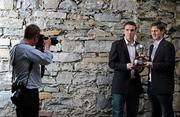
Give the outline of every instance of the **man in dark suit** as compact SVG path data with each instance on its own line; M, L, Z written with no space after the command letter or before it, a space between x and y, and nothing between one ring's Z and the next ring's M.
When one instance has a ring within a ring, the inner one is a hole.
M135 23L131 21L129 21L125 23L124 28L124 38L123 38L112 43L112 44L109 56L109 67L113 69L114 71L114 75L112 85L112 93L113 117L121 117L123 116L124 104L126 104L126 111L127 117L136 117L138 112L139 100L139 96L142 92L142 87L139 73L134 69L134 67L133 62L136 56L136 52L135 47L139 43L135 41L136 33L137 28Z
M172 43L169 42L165 40L164 35L166 31L166 27L165 23L159 21L154 23L151 26L151 34L153 41L153 43L150 47L150 56L149 58L151 62L147 62L146 65L147 66L149 67L149 83L148 92L151 105L151 110L152 112L151 117L162 117L163 114L163 117L174 117L173 112L172 104L173 100L174 86L174 78L175 58L175 49Z

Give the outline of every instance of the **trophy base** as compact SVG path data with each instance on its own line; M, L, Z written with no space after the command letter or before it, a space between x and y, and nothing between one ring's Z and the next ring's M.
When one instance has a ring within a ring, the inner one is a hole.
M144 64L142 65L134 65L133 69L134 69L138 72L140 73L141 72L144 70L145 65Z

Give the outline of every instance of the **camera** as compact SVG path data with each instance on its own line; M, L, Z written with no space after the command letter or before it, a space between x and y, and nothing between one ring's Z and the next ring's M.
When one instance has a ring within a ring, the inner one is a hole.
M12 94L11 99L12 103L16 105L16 106L20 105L23 97L23 93L25 89L26 91L26 88L22 82L21 81L18 85L16 82L12 84L12 90L13 96Z
M42 34L41 33L38 39L38 41L35 47L37 49L41 51L42 52L44 52L44 40L47 40L49 38L44 35ZM52 36L51 38L50 36L51 41L51 45L55 45L60 41L58 41L56 36ZM45 76L44 75L45 67L44 65L41 65L41 77Z
M22 93L22 89L18 88L13 94L13 96L11 96L11 99L12 103L16 105L17 107L18 103L19 105L22 100L22 96L23 94Z
M45 36L46 35L40 34L38 41L36 45L36 49L38 49L42 51L44 50L44 43L43 45L44 41L42 40L46 40L49 38ZM52 36L51 38L50 36L51 41L51 45L55 45L54 46L60 41L58 41L56 36Z

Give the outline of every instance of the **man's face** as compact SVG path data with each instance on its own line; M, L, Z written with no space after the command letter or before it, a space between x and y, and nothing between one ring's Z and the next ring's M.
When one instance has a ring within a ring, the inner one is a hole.
M126 25L124 28L124 34L126 39L131 42L134 41L134 38L136 34L136 27L132 25Z
M163 31L159 31L161 30L156 27L158 26L152 26L151 29L151 35L153 40L161 40L163 38L164 32Z

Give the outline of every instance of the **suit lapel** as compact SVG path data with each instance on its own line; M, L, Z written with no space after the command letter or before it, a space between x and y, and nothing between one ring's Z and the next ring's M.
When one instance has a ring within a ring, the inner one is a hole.
M135 41L135 59L138 55L138 52L136 51L136 47L139 43Z
M154 62L157 57L159 53L159 52L163 46L164 39L162 40L160 41L162 42L160 42L154 56L154 58L153 60Z
M150 62L151 60L151 56L153 48L153 45L150 46L149 56Z
M124 47L125 55L130 63L130 60L131 62L130 58L127 46L125 40L123 38L123 45Z
M123 40L123 44L125 51L125 55L127 58L129 63L130 62L131 62L128 50L127 45L124 39ZM135 48L139 43L135 41ZM136 50L135 56L135 58L138 54Z

